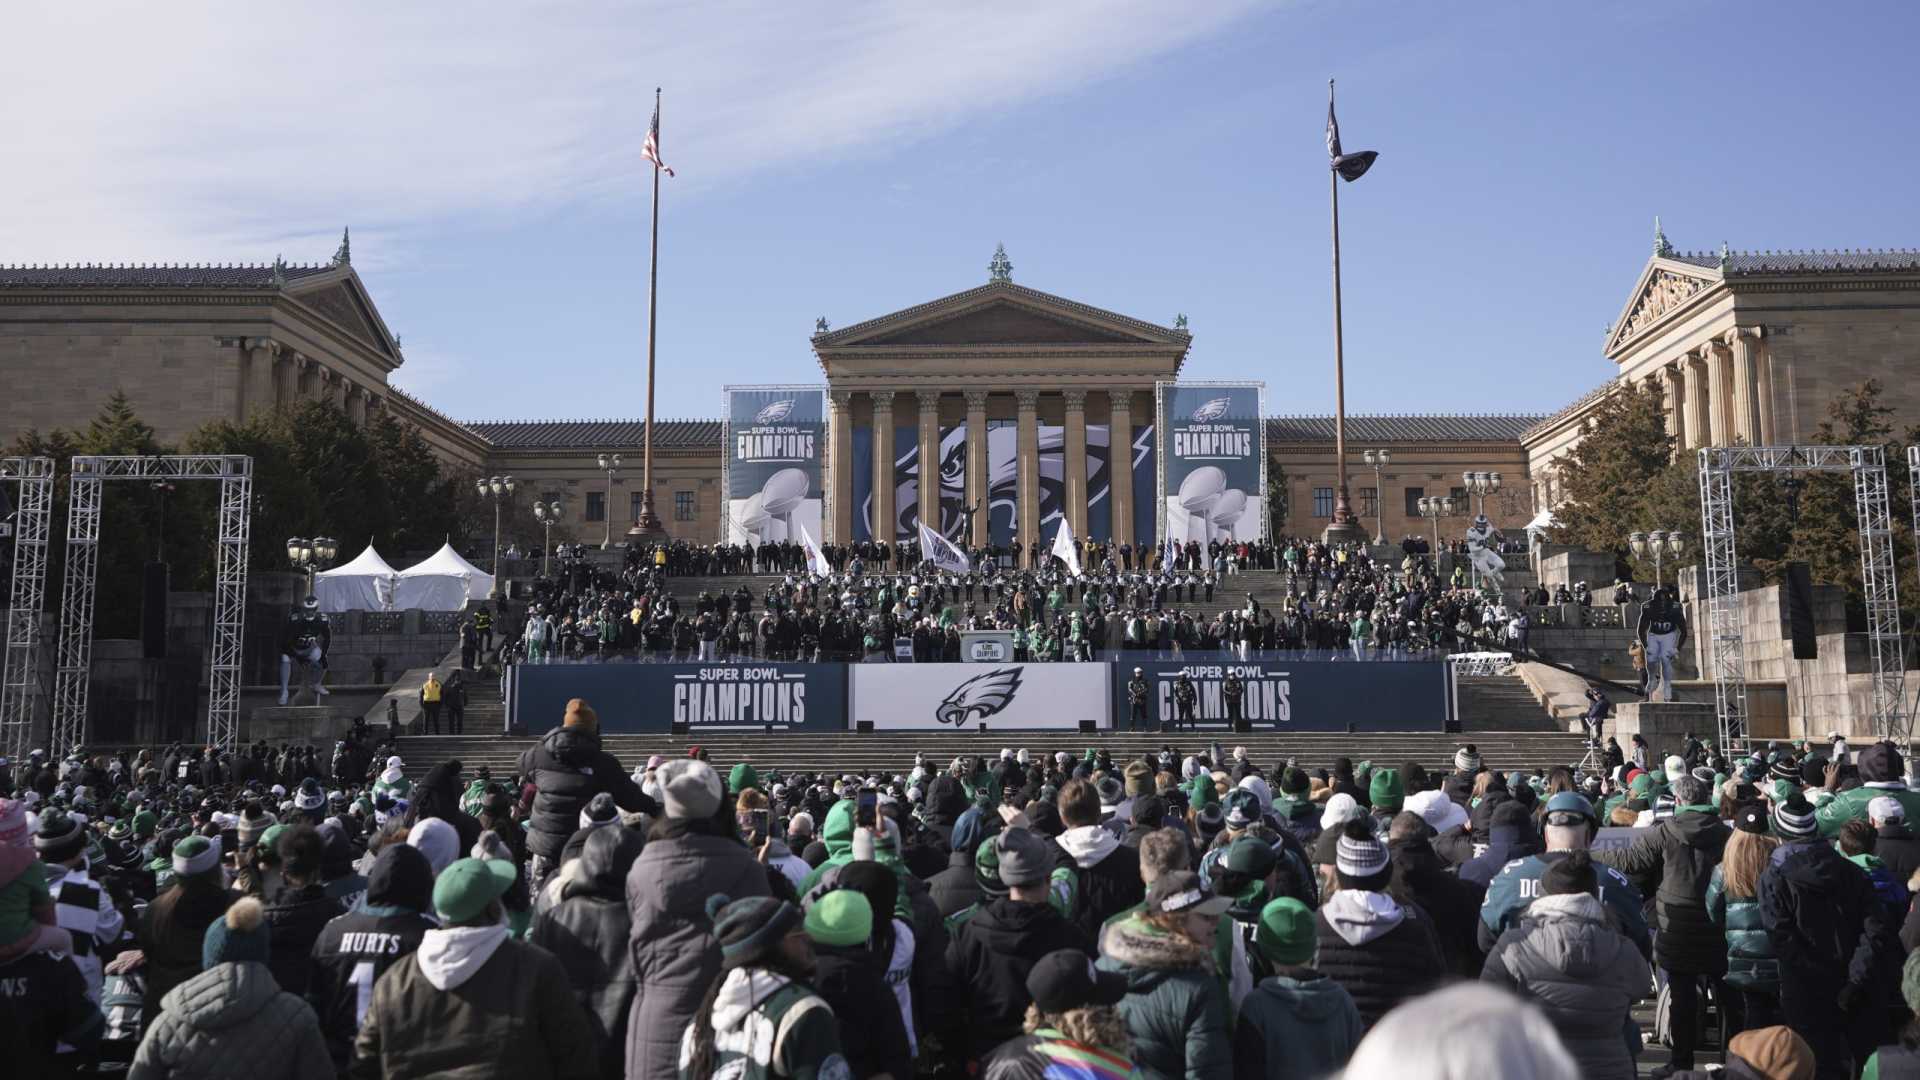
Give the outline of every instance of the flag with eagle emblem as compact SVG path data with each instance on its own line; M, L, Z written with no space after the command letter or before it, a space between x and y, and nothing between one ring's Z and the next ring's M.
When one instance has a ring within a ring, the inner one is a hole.
M1333 81L1329 79L1329 107L1326 130L1326 141L1332 168L1344 180L1350 182L1358 179L1367 172L1379 154L1371 150L1343 154L1334 106Z

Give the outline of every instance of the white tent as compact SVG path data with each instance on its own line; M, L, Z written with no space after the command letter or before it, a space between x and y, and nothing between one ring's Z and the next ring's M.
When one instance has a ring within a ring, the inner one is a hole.
M390 609L396 573L370 543L361 554L346 565L316 574L314 591L322 612L342 612L350 610L386 611Z
M469 600L485 600L493 590L493 577L470 564L446 543L431 556L398 574L393 596L393 608L397 610L419 610L452 611L462 609Z
M1542 509L1525 527L1526 532L1531 535L1553 528L1557 528L1559 524L1549 509Z

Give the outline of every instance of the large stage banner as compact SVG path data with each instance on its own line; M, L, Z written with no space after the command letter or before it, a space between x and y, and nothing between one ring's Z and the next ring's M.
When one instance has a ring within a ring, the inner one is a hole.
M1161 543L1170 536L1184 543L1260 539L1266 534L1264 425L1261 419L1264 383L1169 383L1156 383L1159 420L1161 466L1158 503L1162 508Z
M853 722L871 722L875 730L940 731L976 731L983 723L988 730L1076 730L1082 721L1093 722L1100 730L1110 726L1108 665L1087 663L995 664L967 663L930 664L860 664L848 666Z
M725 543L756 545L798 539L801 527L818 540L822 535L826 400L825 390L817 386L734 386L725 388L723 476L727 504L721 531Z
M963 537L966 451L966 428L963 424L939 428L938 497L940 516L938 523L929 523L942 535L957 542L966 542ZM900 427L896 435L895 502L898 540L918 539L919 511L919 486L922 481L917 429Z
M569 698L584 698L597 711L603 733L668 734L677 723L696 735L703 731L763 731L767 725L784 732L839 732L847 729L846 665L836 664L759 663L682 663L648 664L595 664L515 665L512 685L513 717L530 734L539 735L560 724Z
M1438 661L1378 662L1295 661L1245 662L1119 661L1111 664L1115 728L1135 728L1126 688L1135 667L1141 668L1150 688L1146 729L1174 729L1179 719L1173 693L1180 673L1186 673L1197 691L1195 721L1200 728L1226 729L1229 723L1223 688L1231 671L1243 682L1242 717L1256 730L1335 731L1443 731L1452 704L1448 665Z

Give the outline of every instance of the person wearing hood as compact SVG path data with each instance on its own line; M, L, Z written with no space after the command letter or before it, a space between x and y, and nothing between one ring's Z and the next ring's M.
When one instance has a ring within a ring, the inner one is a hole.
M1491 835L1493 814L1499 806L1514 799L1514 794L1509 787L1509 778L1496 770L1483 773L1475 784L1476 797L1469 810L1472 838L1477 848L1491 843Z
M888 979L889 953L875 937L875 907L861 890L845 887L828 892L806 910L804 925L817 959L813 987L832 1008L838 1027L841 1047L854 1077L863 1078L884 1075L900 1080L913 1077L914 1048Z
M393 843L377 854L368 879L368 887L360 905L328 922L314 943L307 997L317 1011L335 1067L343 1073L351 1061L354 1041L375 984L388 968L418 948L426 932L438 925L428 914L432 909L433 874L425 856L409 845Z
M561 726L549 732L520 756L519 773L529 778L535 788L527 840L528 851L537 860L532 867L530 884L537 884L556 868L564 845L577 828L580 812L595 795L606 791L622 810L658 815L659 803L641 791L617 760L601 747L597 714L583 699L570 699Z
M630 946L633 956L633 978L645 990L634 997L627 1026L626 1075L631 1080L672 1080L678 1075L682 1032L689 1030L702 1001L722 973L722 951L705 898L724 893L739 902L771 894L766 870L733 834L731 816L722 817L723 791L719 775L706 762L687 757L664 763L656 775L664 806L664 820L657 823L626 878L626 897L631 919Z
M944 975L953 985L939 988L934 999L948 1006L940 1011L942 1044L956 1061L978 1061L1003 1041L1018 1036L1031 998L1024 983L1041 956L1066 947L1091 957L1095 948L1092 937L1062 915L1050 901L1049 878L1056 859L1047 840L1024 827L1012 827L990 840L998 877L1008 895L985 903L955 928L947 948Z
M1532 813L1528 808L1511 799L1505 799L1489 818L1488 840L1483 850L1460 866L1458 873L1460 878L1487 887L1512 861L1540 854L1542 848L1541 839L1536 832Z
M1881 741L1859 752L1857 768L1862 781L1861 786L1839 792L1818 808L1816 815L1821 836L1832 839L1847 820L1868 819L1870 803L1878 797L1891 798L1900 804L1906 821L1920 820L1920 793L1909 789L1905 781L1904 762L1900 750L1891 742ZM1838 787L1839 765L1831 763L1825 770L1823 788L1831 793Z
M219 918L239 896L227 888L222 875L220 839L190 836L173 845L167 864L173 879L142 912L134 936L145 957L145 988L142 1001L143 1016L158 1016L164 994L200 972L200 948L208 927Z
M720 967L678 1038L675 1075L691 1078L730 1077L739 1080L850 1080L852 1073L841 1046L833 1010L810 984L818 965L801 910L791 903L761 896L732 901L724 894L715 894L705 903L720 952Z
M409 802L407 821L409 826L427 818L438 818L446 821L455 828L459 839L459 851L469 851L478 840L482 828L477 819L460 808L460 777L463 764L457 760L449 760L433 766L418 784L414 786Z
M1538 883L1549 866L1576 851L1589 849L1598 828L1590 802L1572 793L1562 793L1549 800L1545 836L1546 852L1513 856L1511 862L1500 867L1489 885L1481 908L1476 940L1483 951L1490 951L1500 935L1517 924L1519 916L1540 890ZM1614 868L1597 863L1601 884L1599 896L1615 917L1619 929L1633 942L1644 957L1652 958L1652 937L1647 925L1641 893L1629 878ZM1468 877L1464 867L1461 876Z
M1101 800L1094 786L1082 780L1069 781L1061 790L1055 803L1065 829L1054 842L1060 853L1057 865L1070 866L1077 874L1076 899L1069 917L1091 942L1107 919L1140 902L1144 896L1137 850L1122 845L1114 832L1102 824Z
M336 1075L319 1022L308 1002L278 986L269 968L271 935L258 899L240 898L206 929L202 947L202 972L168 991L142 1037L128 1074L129 1080L157 1080L175 1076L211 1080L258 1080L263 1077L288 1077L297 1080L331 1080Z
M1285 896L1268 902L1260 911L1253 946L1269 973L1238 1005L1238 1018L1233 1037L1233 1080L1311 1080L1330 1075L1345 1064L1364 1034L1364 1025L1351 996L1343 986L1312 966L1317 946L1316 914L1296 899Z
M1347 822L1364 818L1365 812L1356 799L1346 793L1336 793L1326 800L1319 819L1320 830L1316 838L1312 855L1313 864L1320 877L1322 894L1331 894L1337 887L1335 868L1338 841Z
M969 804L960 782L950 775L942 774L932 779L927 785L925 803L920 816L928 831L937 836L951 850L960 847L951 838L959 819L969 811ZM966 855L971 858L970 849Z
M643 849L645 840L635 831L615 826L591 830L578 858L571 863L557 903L535 915L526 940L549 951L560 962L593 1027L599 1054L599 1075L604 1078L619 1078L624 1072L627 1025L637 988L630 945L631 921L624 892L627 875Z
M1820 837L1816 811L1796 793L1774 806L1773 827L1782 842L1770 857L1758 885L1762 919L1772 939L1779 965L1780 1003L1785 1022L1813 1048L1822 1077L1852 1075L1848 1062L1859 1063L1881 1040L1886 1018L1884 992L1901 949L1868 878Z
M1148 891L1143 911L1120 920L1107 929L1097 969L1125 975L1129 989L1118 1007L1131 1039L1136 1074L1144 1080L1199 1080L1230 1075L1232 1067L1231 1020L1226 991L1220 982L1213 954L1219 920L1233 901L1213 894L1192 871L1179 871L1159 877Z
M449 866L433 883L433 903L443 927L426 931L418 948L391 966L378 980L356 1040L350 1076L402 1080L450 1075L522 1080L538 1077L589 1078L597 1076L594 1034L559 961L543 949L510 938L501 899L515 884L519 869L506 860L464 858Z
M1394 819L1402 810L1405 799L1405 790L1400 772L1392 768L1376 768L1371 775L1369 786L1370 815L1376 837L1386 843Z
M402 759L397 756L389 756L372 786L372 792L376 799L383 796L392 800L403 800L410 797L412 782L405 776Z
M1589 1080L1634 1080L1637 1067L1622 1034L1634 1003L1648 995L1652 982L1651 968L1632 943L1610 925L1607 909L1597 897L1598 882L1591 854L1579 850L1552 864L1541 877L1542 895L1531 903L1516 926L1500 935L1482 970L1481 979L1509 990L1542 1008Z
M1442 979L1447 969L1431 919L1416 904L1404 903L1387 892L1394 873L1386 846L1374 838L1369 822L1358 820L1346 822L1337 844L1336 867L1338 890L1326 899L1317 912L1318 967L1350 992L1365 1024L1369 1027L1401 1001L1420 995Z
M1449 974L1470 979L1480 972L1482 956L1477 943L1478 914L1485 895L1485 887L1456 876L1432 847L1432 831L1423 818L1411 811L1404 811L1394 819L1387 839L1390 861L1411 899L1430 915ZM1441 796L1448 807L1454 807Z
M1126 1025L1115 1006L1127 994L1127 980L1119 973L1097 971L1084 956L1072 950L1061 950L1043 957L1027 978L1032 1001L1023 1024L1025 1034L1002 1045L982 1064L982 1080L1123 1080L1135 1074Z
M287 828L279 837L275 849L278 856L283 884L267 903L263 917L273 940L273 955L269 966L280 989L306 996L313 967L313 948L325 925L344 911L340 902L327 896L320 878L324 843L317 830L305 824Z
M980 901L981 893L975 867L975 858L984 836L976 818L963 825L956 824L949 832L951 851L946 868L931 876L927 882L928 890L944 921Z
M1707 912L1706 893L1731 832L1709 801L1708 786L1684 772L1671 781L1677 808L1626 849L1598 854L1597 860L1627 875L1643 893L1653 892L1658 933L1654 940L1655 957L1671 990L1672 1065L1677 1069L1692 1069L1698 1035L1701 979L1716 980L1727 972L1726 938ZM1549 820L1554 816L1553 805L1570 806L1568 792L1549 799Z

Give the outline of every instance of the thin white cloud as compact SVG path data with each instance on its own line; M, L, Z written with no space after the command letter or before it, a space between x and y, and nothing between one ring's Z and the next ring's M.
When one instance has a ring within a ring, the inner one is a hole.
M1217 32L1272 0L1216 0L1184 7L1146 0L997 0L969 3L395 3L391 0L178 4L41 0L8 8L8 61L0 73L0 243L0 261L264 260L279 252L301 262L330 255L342 223L355 226L357 263L405 263L411 235L452 219L554 208L582 199L641 198L639 146L657 84L668 87L664 147L686 197L778 168L799 167L938 132L978 114L1075 87Z

